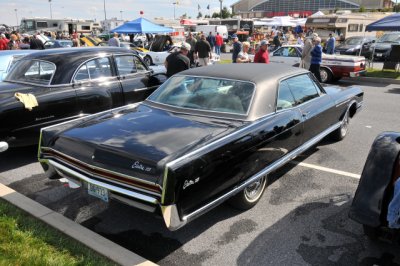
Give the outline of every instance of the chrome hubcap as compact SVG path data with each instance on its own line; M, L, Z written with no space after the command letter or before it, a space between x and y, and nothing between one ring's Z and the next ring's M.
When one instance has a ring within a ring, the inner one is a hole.
M324 83L327 79L328 75L326 71L323 69L320 70L321 81Z
M264 188L265 184L265 177L262 177L262 178L246 187L244 190L245 198L246 196L247 200L252 201L257 200Z

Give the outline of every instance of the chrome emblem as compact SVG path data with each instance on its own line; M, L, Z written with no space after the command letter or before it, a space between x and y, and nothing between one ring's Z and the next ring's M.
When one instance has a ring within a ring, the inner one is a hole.
M141 162L137 161L136 161L132 164L131 168L133 169L137 169L145 172L149 172L151 171L151 167L147 167L142 164Z
M192 185L198 182L200 178L198 176L196 179L192 180L185 180L183 187L183 190Z

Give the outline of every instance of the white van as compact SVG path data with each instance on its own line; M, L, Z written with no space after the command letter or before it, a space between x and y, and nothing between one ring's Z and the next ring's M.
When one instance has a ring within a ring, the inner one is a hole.
M214 36L215 36L217 32L221 35L224 40L227 40L228 38L228 31L226 26L224 25L197 25L196 28L196 30L198 33L203 32L203 34L207 37L211 31Z

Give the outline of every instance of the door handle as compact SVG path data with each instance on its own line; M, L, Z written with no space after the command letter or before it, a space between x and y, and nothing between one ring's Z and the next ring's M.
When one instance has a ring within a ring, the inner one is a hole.
M307 117L310 113L310 111L306 112L303 112L302 115L303 117Z

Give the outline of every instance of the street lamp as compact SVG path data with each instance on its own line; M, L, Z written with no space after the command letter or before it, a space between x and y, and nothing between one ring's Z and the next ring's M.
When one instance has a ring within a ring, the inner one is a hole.
M174 21L176 17L175 14L175 8L178 3L179 2L173 2L174 8Z
M50 10L50 17L52 20L52 7L51 0L49 0Z
M223 0L219 0L220 4L220 19L222 19L222 6Z
M104 10L104 18L106 21L106 9L105 0L103 0Z
M123 20L123 19L122 15L123 11L120 11L121 16L121 20Z
M16 19L17 23L16 26L18 26L19 22L18 18L18 14L17 11L19 10L15 9L14 10L16 15Z

